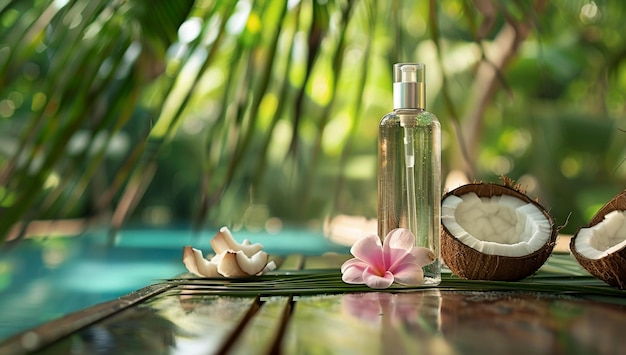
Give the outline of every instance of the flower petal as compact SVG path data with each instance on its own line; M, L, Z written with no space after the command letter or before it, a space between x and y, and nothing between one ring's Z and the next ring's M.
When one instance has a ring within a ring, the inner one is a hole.
M357 258L352 258L350 259L345 261L342 265L340 269L343 274L347 269L355 264L360 264L364 265L363 270L367 265L367 264Z
M398 249L392 249L390 253L391 257L391 264L386 269L395 274L397 268L402 265L409 263L413 263L417 264L417 258L413 253L406 250Z
M385 270L384 261L382 255L382 244L379 237L373 234L370 234L354 243L350 250L354 256L372 267L376 270L381 272Z
M384 240L383 247L383 257L386 269L391 270L395 264L397 264L400 259L404 258L406 254L410 252L415 243L415 236L407 229L401 228L397 228L388 233Z
M364 282L363 278L362 278L364 270L369 266L358 259L354 258L343 263L341 268L342 276L342 280L347 283L352 284L363 284Z
M408 286L416 286L421 284L424 276L422 268L420 265L412 263L404 263L397 266L393 273L395 281L400 284Z
M415 259L415 262L421 266L425 266L431 264L434 260L435 262L435 256L434 252L430 249L421 247L415 247L411 252Z
M394 275L389 271L385 271L383 276L378 275L375 271L368 267L363 272L363 279L366 285L371 288L380 289L388 288L393 283L394 279Z
M407 229L403 228L396 228L388 233L388 234L385 238L384 243L388 245L389 248L396 248L408 250L415 245L415 237L411 231Z

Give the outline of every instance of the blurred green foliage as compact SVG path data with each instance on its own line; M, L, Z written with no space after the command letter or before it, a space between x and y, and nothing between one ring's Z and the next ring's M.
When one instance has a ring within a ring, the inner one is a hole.
M440 117L444 128L444 174L461 170L469 180L497 181L501 174L515 179L552 212L560 225L572 214L564 232L574 233L602 204L625 187L624 144L626 79L625 3L613 1L536 1L454 0L447 1L303 0L190 0L168 1L128 0L6 0L0 2L0 234L5 239L21 220L100 217L117 227L130 220L149 224L192 223L196 226L223 225L266 228L269 222L319 225L325 216L337 213L373 216L376 210L376 148L378 119L391 109L391 68L394 62L420 61L427 65L427 106Z

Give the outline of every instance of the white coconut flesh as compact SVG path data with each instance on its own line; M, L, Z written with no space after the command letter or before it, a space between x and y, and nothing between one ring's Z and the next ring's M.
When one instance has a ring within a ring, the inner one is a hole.
M575 248L578 253L589 259L600 259L612 253L622 249L626 246L626 211L621 211L615 210L605 215L603 220L592 227L580 229L576 237L575 244Z
M551 222L536 205L508 195L504 195L488 197L478 197L476 193L472 192L459 196L451 195L445 198L442 204L442 222L449 232L464 244L484 254L497 255L516 257L528 255L542 248L548 241L552 233Z

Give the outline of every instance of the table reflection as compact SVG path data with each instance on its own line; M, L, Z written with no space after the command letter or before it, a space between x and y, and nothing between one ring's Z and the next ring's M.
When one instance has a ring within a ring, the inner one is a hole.
M291 306L291 297L232 297L200 292L192 293L169 291L96 322L47 348L43 353L90 354L131 354L139 353L162 354L178 353L183 354L217 353L235 349L241 353L268 353L264 349L279 349L286 354L319 352L333 354L392 353L396 354L413 353L461 354L483 353L532 354L572 353L615 354L626 348L626 338L620 334L626 323L626 307L614 304L588 301L578 298L545 293L448 291L434 288L410 292L369 292L295 297Z

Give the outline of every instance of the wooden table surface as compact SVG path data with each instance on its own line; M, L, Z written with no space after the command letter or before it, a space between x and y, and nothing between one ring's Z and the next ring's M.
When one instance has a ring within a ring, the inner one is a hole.
M546 271L522 282L483 285L480 281L468 282L447 274L439 287L404 289L398 288L377 292L359 286L346 291L335 286L340 278L338 267L347 256L330 255L322 257L293 256L278 260L281 266L274 276L268 275L267 281L190 279L166 280L115 300L86 309L17 335L0 344L0 354L16 354L34 352L46 354L227 354L476 354L617 354L626 350L626 337L621 334L626 325L626 293L609 287L587 275L558 274L559 259L570 255L553 256L545 267ZM326 286L313 290L307 287L307 276L328 279ZM572 286L563 290L564 279Z

